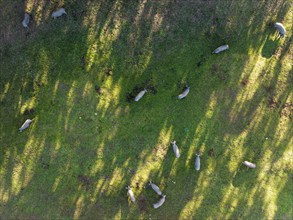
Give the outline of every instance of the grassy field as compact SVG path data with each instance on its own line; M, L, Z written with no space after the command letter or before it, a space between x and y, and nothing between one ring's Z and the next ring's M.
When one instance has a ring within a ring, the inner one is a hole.
M215 0L211 1L197 0L138 0L92 1L0 0L0 117L0 219L187 219L293 219L293 172L293 79L292 70L293 50L292 37L293 5L291 0ZM151 206L160 199L147 184L151 179L167 195L165 204L157 210ZM283 23L287 30L286 38L279 38L272 24L277 21ZM65 6L68 15L54 20L49 15L60 6ZM21 25L25 10L34 18L26 31ZM133 205L128 198L125 188L129 183L132 187L137 200ZM146 87L151 90L137 103L133 99L139 90ZM170 143L175 138L182 156L176 160ZM230 46L229 50L217 55L211 53L215 48L226 43ZM190 93L183 101L176 98L183 90L186 84L190 85ZM27 118L34 119L30 127L21 133L17 130ZM201 170L197 173L194 167L195 153L201 154ZM245 159L257 164L256 169L249 169L241 164Z

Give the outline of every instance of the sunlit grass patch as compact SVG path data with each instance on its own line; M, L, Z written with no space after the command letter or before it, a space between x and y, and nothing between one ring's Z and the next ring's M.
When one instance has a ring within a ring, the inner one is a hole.
M23 6L6 2L1 3L8 12L16 5L22 9L11 14L11 23L3 18L3 24L8 24L0 38L6 44L0 45L0 119L0 212L4 218L59 218L144 219L148 218L165 219L236 219L240 218L259 219L292 218L292 186L290 175L292 171L292 43L292 6L285 1L261 1L251 4L241 1L228 2L174 1L157 2L145 0L129 4L123 1L26 1ZM158 210L151 206L161 198L147 185L150 180L157 184L166 196L166 202ZM22 14L26 10L32 14L32 30L10 29L15 24L21 25ZM284 22L287 32L285 38L279 39L271 23L276 20ZM50 19L51 12L63 5L69 14L59 19ZM27 118L35 119L30 127L19 134L18 129ZM136 197L136 203L129 202L125 185L130 185ZM228 43L230 48L224 52L216 55L211 52L219 46ZM177 141L181 156L176 159L171 144L172 139ZM201 154L201 171L195 171L195 153ZM187 84L191 92L182 101L177 98ZM145 88L149 90L137 103L134 98L140 90ZM246 160L255 163L256 169L249 169L241 163ZM18 40L9 45L8 35Z

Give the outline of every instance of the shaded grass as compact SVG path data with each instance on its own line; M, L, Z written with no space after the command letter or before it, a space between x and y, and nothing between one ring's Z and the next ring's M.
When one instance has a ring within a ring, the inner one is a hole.
M264 218L288 218L292 216L291 180L292 166L290 159L292 155L292 38L292 6L284 1L261 1L249 4L244 1L183 1L137 1L130 4L126 1L63 1L50 3L40 1L32 5L28 0L24 9L35 15L34 28L25 40L20 29L14 29L13 46L5 36L0 39L6 44L1 47L1 123L0 196L0 213L5 218L149 218L213 218ZM135 87L147 84L151 81L157 90L156 94L148 93L137 103L127 101L127 96ZM157 211L151 207L158 199L146 184L150 180L154 181L167 195L165 204ZM268 24L276 18L285 23L289 35L284 39L277 39ZM68 10L68 16L53 21L49 18L50 10L64 4ZM135 204L128 202L124 186L131 183L139 202ZM34 117L35 121L27 131L18 134L17 129L27 117ZM202 170L196 173L194 169L194 153L202 153ZM230 50L218 55L211 55L211 51L223 43L229 43ZM175 98L186 84L190 85L191 91L187 98L179 101ZM170 143L174 138L177 142L181 152L181 159L175 159ZM250 171L240 164L245 160L255 162L258 168ZM21 16L17 14L12 21L5 20L7 27ZM1 9L10 8L10 3L6 1L1 4ZM214 158L207 155L211 147L215 152ZM36 111L28 116L25 111L32 108ZM95 89L96 85L100 88L99 93Z

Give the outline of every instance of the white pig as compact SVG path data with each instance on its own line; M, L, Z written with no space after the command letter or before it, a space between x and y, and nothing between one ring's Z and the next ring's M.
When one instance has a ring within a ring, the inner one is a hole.
M281 37L284 37L286 32L285 27L284 28L283 24L277 22L277 23L274 24L274 27L278 30Z
M150 181L149 184L152 188L158 195L162 195L162 193L158 186L154 184Z
M251 168L256 168L256 165L250 162L246 161L244 161L243 164L248 167Z
M138 95L136 96L134 100L137 102L138 101L144 96L147 91L145 88L144 90L140 91Z
M27 119L24 123L19 129L20 133L21 132L27 128L28 128L30 124L33 120L29 119Z
M180 154L178 146L177 147L176 142L174 139L171 143L173 147L173 150L177 159L178 158L180 157Z
M215 54L217 54L230 48L229 47L228 45L223 45L219 47L212 52Z
M190 90L190 87L188 86L186 86L186 88L183 93L181 93L178 97L178 99L182 99L186 97L188 94Z
M30 21L30 15L27 13L25 13L24 16L24 18L22 22L23 27L28 28L28 25Z
M153 206L155 209L160 207L161 206L162 206L165 201L165 199L166 195L162 195L162 197L157 203L153 204Z
M196 154L195 163L195 167L196 171L199 171L200 169L200 158L198 154Z
M63 15L64 14L68 14L66 13L64 8L61 8L52 13L52 18L54 18L54 19Z
M130 198L133 203L135 202L135 199L134 194L131 188L129 187L131 186L127 186L126 189L129 191L127 191Z

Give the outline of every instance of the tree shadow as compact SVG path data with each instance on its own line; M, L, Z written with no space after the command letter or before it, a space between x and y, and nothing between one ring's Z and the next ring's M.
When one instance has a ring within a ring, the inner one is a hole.
M271 40L267 40L262 50L262 56L266 58L269 58L274 55L276 50L279 45L279 41L276 39L277 40L273 40L269 39Z
M265 28L269 12L275 17L285 16L290 9L284 1L262 1L251 5L243 1L222 2L188 1L136 1L131 4L127 1L83 1L41 2L35 1L30 10L38 16L37 31L21 46L1 48L1 111L0 139L5 147L1 148L0 171L0 209L4 217L15 218L122 218L187 218L251 218L258 217L273 218L285 212L277 205L285 202L279 198L287 192L289 180L277 180L277 186L273 188L275 196L265 195L266 183L275 181L278 176L274 172L283 171L282 175L287 178L289 170L281 161L290 143L290 129L282 130L281 126L288 127L288 115L282 114L293 96L289 72L284 66L272 60L265 65L269 70L264 73L257 68L262 62L250 59L251 52L261 51L263 57L271 59L270 50L274 45L267 36L268 32ZM147 93L139 103L125 101L128 93L137 86L146 85L150 80L159 92L155 94ZM149 180L154 180L168 196L166 202L159 211L151 208L158 198L146 185ZM35 118L35 122L22 134L17 133L18 126L27 118L26 111L33 108L35 112L28 116ZM49 16L52 10L63 5L68 9L68 16L53 21ZM232 46L230 52L217 56L210 55L214 48L227 42ZM128 183L132 186L139 202L135 204L128 203L125 188ZM187 82L191 87L191 91L185 100L175 100ZM197 152L202 153L202 168L200 172L194 171L194 159ZM182 153L178 160L174 157L170 143L175 138ZM246 159L257 163L259 168L251 171L241 166L241 162ZM280 62L287 62L289 52L289 40L286 47L281 49ZM208 152L213 147L216 156L208 156ZM12 59L17 52L24 55ZM266 105L269 96L274 99ZM265 116L268 110L273 117ZM242 19L234 19L239 15Z

